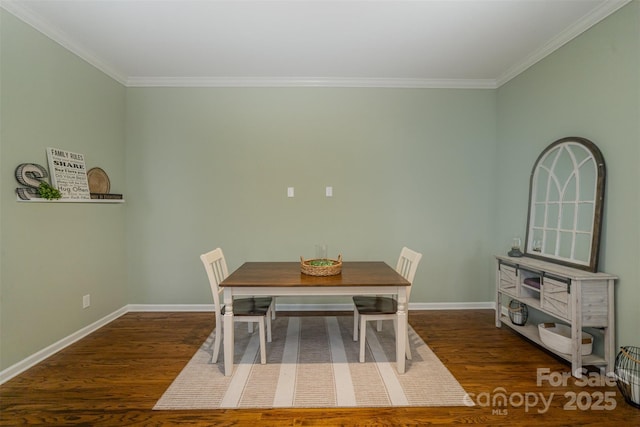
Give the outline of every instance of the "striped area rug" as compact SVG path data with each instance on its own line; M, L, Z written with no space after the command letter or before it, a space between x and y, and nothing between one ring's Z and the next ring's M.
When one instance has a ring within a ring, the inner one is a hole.
M154 410L236 408L274 408L422 406L462 406L470 404L464 389L411 327L409 337L413 360L407 360L406 373L400 376L396 370L393 322L385 321L381 332L375 332L375 322L368 322L366 363L358 363L359 343L352 340L353 318L348 316L332 317L281 317L277 318L272 325L273 341L267 344L267 365L260 365L258 333L248 334L246 323L235 323L235 368L232 376L224 377L223 348L217 365L210 363L213 333L205 342L155 405Z

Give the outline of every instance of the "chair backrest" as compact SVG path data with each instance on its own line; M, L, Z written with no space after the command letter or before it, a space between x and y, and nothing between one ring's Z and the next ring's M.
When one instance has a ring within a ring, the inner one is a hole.
M417 268L422 257L422 254L414 251L404 246L401 251L400 256L397 263L396 271L412 284L416 273ZM407 302L410 296L411 286L409 286L407 290Z
M222 291L219 285L228 275L228 268L221 248L217 248L209 252L201 255L200 258L204 265L210 284L211 290L213 297L217 317L221 312L221 308L220 295Z

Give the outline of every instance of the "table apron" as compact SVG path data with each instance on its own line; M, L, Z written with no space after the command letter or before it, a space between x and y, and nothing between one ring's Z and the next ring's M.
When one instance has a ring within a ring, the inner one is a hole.
M256 287L238 286L240 287L228 286L224 288L225 295L242 296L340 296L369 295L396 295L401 293L408 287L404 286L344 286L334 287L330 286L298 287L264 286Z

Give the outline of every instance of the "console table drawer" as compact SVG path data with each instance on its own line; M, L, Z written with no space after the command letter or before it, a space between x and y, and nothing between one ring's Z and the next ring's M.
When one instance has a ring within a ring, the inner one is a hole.
M545 277L543 280L541 304L542 308L566 319L569 319L571 315L571 300L569 294L569 284Z
M508 265L502 264L500 267L500 278L499 285L501 290L515 295L516 291L516 269Z

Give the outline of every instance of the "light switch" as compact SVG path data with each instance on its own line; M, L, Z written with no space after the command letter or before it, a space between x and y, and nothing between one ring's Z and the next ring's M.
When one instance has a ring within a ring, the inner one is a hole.
M287 190L287 197L292 198L294 197L294 187L288 187Z
M333 194L333 190L331 186L327 186L325 190L325 193L326 197L332 197Z

